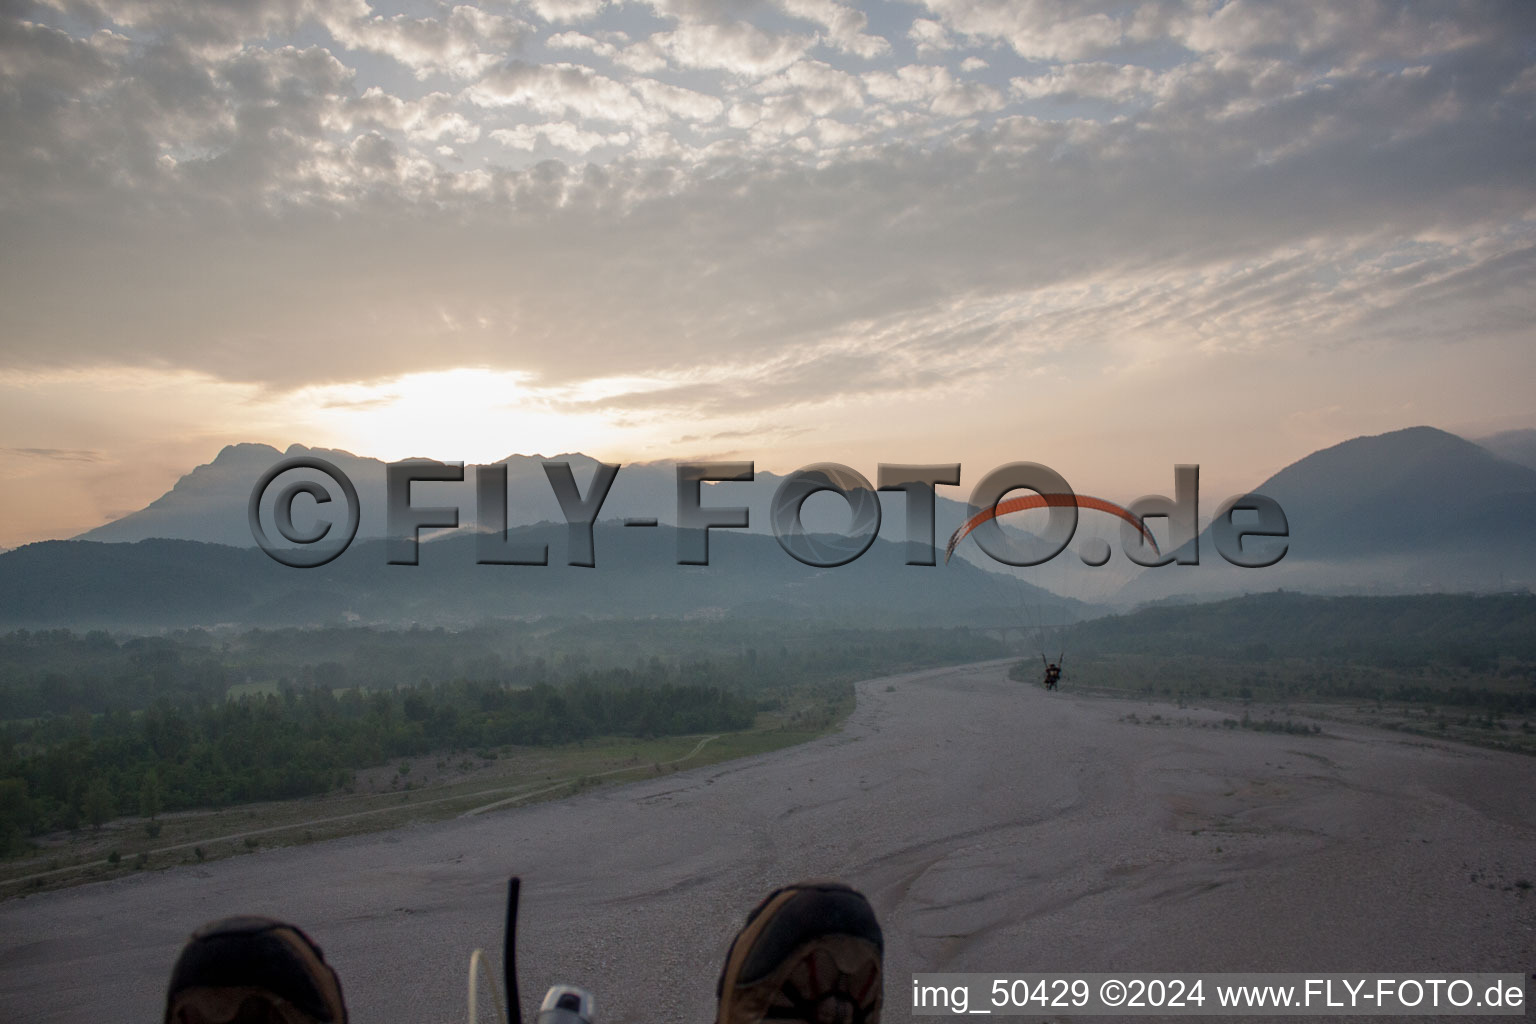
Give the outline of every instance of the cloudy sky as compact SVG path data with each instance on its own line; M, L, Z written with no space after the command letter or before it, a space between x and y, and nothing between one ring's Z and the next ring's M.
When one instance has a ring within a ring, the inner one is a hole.
M1001 461L1049 463L1079 489L1121 499L1171 487L1174 462L1198 462L1212 502L1331 442L1425 422L1474 436L1536 423L1536 4L1152 2L735 0L329 3L307 0L0 0L0 546L74 534L146 503L228 442L308 443L391 459L414 455L469 461L576 450L620 461L725 455L781 471L809 462L963 462L967 486Z

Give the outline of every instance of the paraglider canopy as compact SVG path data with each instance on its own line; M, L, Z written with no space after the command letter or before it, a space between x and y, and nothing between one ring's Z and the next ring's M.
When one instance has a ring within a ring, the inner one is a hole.
M1160 553L1155 537L1138 516L1118 504L1099 498L1071 493L1035 493L998 502L972 515L952 536L947 544L945 558L946 564L960 542L981 525L1003 515L1031 509L1061 507L1075 507L1105 512L1116 516L1131 525L1141 537L1156 553ZM1105 549L1100 564L1108 560L1109 552Z
M1034 509L1070 510L1067 522L1057 524L1056 544L1046 543L1051 552L1032 559L1023 555L1018 562L1008 558L996 544L1000 537L987 545L979 533L976 540L986 555L1010 565L1043 571L1068 587L1053 592L1040 587L1038 575L1029 591L1017 599L1022 628L1031 637L1045 667L1044 684L1048 690L1056 689L1061 677L1066 627L1077 615L1053 600L1058 596L1081 607L1093 605L1125 577L1102 568L1112 559L1113 546L1095 530L1077 544L1080 566L1060 565L1047 570L1045 566L1077 534L1078 510L1091 510L1114 518L1097 522L1099 528L1118 519L1124 543L1131 546L1138 541L1160 557L1161 553L1156 538L1139 515L1111 501L1067 491L1040 491L995 501L992 505L974 511L949 539L944 559L947 564L963 540L983 525L997 531L997 520L1002 516ZM1136 569L1139 565L1126 554L1121 568ZM1051 662L1046 654L1060 646L1062 652Z

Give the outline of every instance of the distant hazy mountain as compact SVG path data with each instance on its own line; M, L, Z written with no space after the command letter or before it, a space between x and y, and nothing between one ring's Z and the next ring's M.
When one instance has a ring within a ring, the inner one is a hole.
M1313 453L1253 488L1279 502L1291 521L1290 552L1279 565L1259 570L1234 569L1221 560L1208 533L1202 535L1199 567L1169 566L1136 574L1119 552L1104 571L1085 573L1070 551L1042 568L1015 571L991 562L968 540L957 556L999 573L1010 573L1067 596L1093 602L1119 597L1127 601L1209 596L1283 587L1329 593L1497 589L1536 585L1536 471L1490 449L1517 456L1536 446L1536 430L1505 433L1476 444L1429 426L1351 440ZM285 457L312 455L333 463L355 481L362 509L358 543L385 536L385 463L335 450L244 444L226 447L211 464L197 467L147 508L80 536L81 540L114 541L172 538L252 548L246 509L251 489L264 472ZM606 522L633 517L656 518L664 527L676 521L675 463L624 464L599 515ZM543 468L545 457L516 455L503 460L508 474L508 521L515 526L564 522ZM707 506L747 506L753 534L770 532L769 505L782 477L761 471L754 480L707 486L703 500ZM458 505L464 540L476 521L474 467L466 465L464 482L415 484L413 505ZM940 488L936 504L936 540L940 547L968 513L963 499L980 476L972 470L958 488ZM849 521L846 509L835 497L824 495L805 503L805 523L813 531L841 532ZM881 541L899 542L905 535L904 497L883 492ZM584 494L596 461L580 453L550 457L570 464ZM1208 518L1223 495L1203 494L1201 515Z
M1479 445L1499 457L1536 470L1536 429L1524 429L1507 431L1476 440Z
M148 507L77 536L78 540L121 542L155 538L194 540L240 547L254 547L246 509L253 487L269 468L288 457L313 456L331 463L347 475L358 489L361 512L358 540L385 537L385 462L341 451L293 445L283 452L262 443L225 446L212 463L197 467ZM500 461L508 468L508 523L515 526L564 521L542 464L548 461L568 462L582 493L586 495L597 461L583 454L513 456ZM604 521L636 517L656 518L661 524L676 524L676 462L623 464L600 511ZM769 506L783 477L759 470L753 481L706 485L705 506L749 507L751 532L770 533ZM412 501L415 506L454 505L460 508L460 528L467 530L476 526L475 466L466 464L462 483L433 482L412 485ZM965 496L973 479L966 478L963 487L941 487L935 500L940 546L965 517ZM835 532L847 527L847 508L832 495L806 502L803 520L808 531ZM904 538L904 495L888 491L880 496L884 514L891 524L882 530L884 539ZM297 476L321 479L302 470Z
M1496 542L1527 546L1534 519L1527 513L1536 511L1536 470L1499 458L1482 447L1433 427L1417 427L1372 437L1359 438L1316 453L1281 471L1257 489L1281 502L1293 520L1294 552L1301 559L1391 554L1410 555L1443 548L1476 551Z
M350 478L358 490L361 513L358 539L385 537L385 462L337 450L292 445L283 453L266 444L238 444L226 446L211 463L199 466L181 478L172 489L145 508L78 536L79 540L122 542L155 538L193 540L239 547L254 547L246 509L252 489L266 471L287 457L312 456L333 464ZM544 457L515 455L503 460L508 474L508 522L516 525L561 520L560 510L542 467ZM667 508L675 509L675 493L669 478L640 466L640 472L621 472L603 510L608 515L651 515L668 520ZM461 505L461 526L470 527L475 523L474 468L466 465L464 483L430 483L413 485L413 503L423 505ZM570 463L577 480L585 488L596 460L580 454L563 454L551 459ZM656 489L664 481L668 485L664 495ZM317 474L300 473L318 480Z
M880 541L852 564L830 569L809 568L789 557L772 537L736 531L711 531L709 566L677 566L677 534L671 527L636 528L599 524L594 531L595 568L568 567L564 526L534 526L513 531L513 540L548 543L549 566L477 566L475 537L459 534L421 545L419 566L388 566L383 541L359 542L331 564L315 569L288 569L257 550L171 539L115 544L65 540L33 544L0 555L0 628L57 626L147 628L189 626L360 623L456 625L497 618L747 616L884 625L1018 625L1021 605L1058 623L1079 616L1081 608L1005 576L985 572L961 560L932 567L905 566L903 545Z
M1266 569L1237 569L1224 563L1207 532L1201 536L1201 566L1171 566L1145 572L1128 587L1125 596L1143 600L1173 596L1292 588L1332 592L1411 592L1433 590L1491 590L1536 584L1536 470L1497 456L1485 448L1442 430L1421 426L1375 436L1356 438L1309 455L1253 488L1281 504L1290 524L1290 548L1283 562Z

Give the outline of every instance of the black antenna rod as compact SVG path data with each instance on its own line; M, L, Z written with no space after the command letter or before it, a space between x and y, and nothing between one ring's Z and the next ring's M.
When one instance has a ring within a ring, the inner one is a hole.
M522 1024L522 1019L515 960L516 952L516 926L520 886L520 877L514 876L509 880L503 955L504 987L508 1004L508 1016L511 1024Z

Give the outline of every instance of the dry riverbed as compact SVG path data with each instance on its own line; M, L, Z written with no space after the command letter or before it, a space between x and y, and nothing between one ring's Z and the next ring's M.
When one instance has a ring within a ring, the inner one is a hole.
M140 874L0 903L0 1019L16 1022L155 1019L170 965L188 932L206 919L243 911L295 919L326 948L358 1023L462 1021L465 969L472 948L498 949L506 875L523 875L522 977L530 1001L557 980L593 987L603 1023L710 1020L714 980L730 937L753 902L778 883L809 876L844 878L868 893L886 930L889 1017L902 1018L913 971L1526 971L1536 960L1536 827L1530 814L1536 759L1331 722L1319 736L1205 726L1189 710L1024 687L1007 679L1003 663L867 681L842 733L760 756L658 775L549 802ZM1148 727L1151 714L1191 719L1181 727Z

